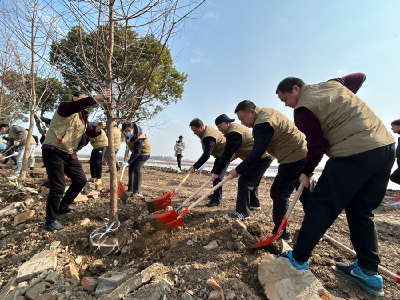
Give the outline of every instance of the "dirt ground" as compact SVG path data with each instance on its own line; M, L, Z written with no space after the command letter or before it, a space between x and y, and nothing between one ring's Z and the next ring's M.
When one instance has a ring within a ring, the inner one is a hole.
M81 256L83 263L89 265L100 259L105 267L100 268L98 275L106 270L125 270L134 267L141 270L155 262L160 262L172 268L171 278L175 283L174 288L167 292L167 299L181 299L183 291L191 289L197 297L205 299L204 282L210 274L203 270L213 268L216 281L223 285L238 280L248 285L253 293L261 299L266 299L257 278L257 267L265 250L255 250L243 252L228 249L228 244L234 241L239 233L232 229L232 222L226 215L234 211L236 198L237 180L226 183L223 189L223 198L221 206L210 208L200 205L183 218L185 226L169 232L161 231L155 232L146 220L147 212L146 201L172 191L184 176L168 168L152 167L144 167L143 174L142 197L130 198L126 206L119 201L119 218L122 223L121 227L128 232L128 244L122 254L105 257L93 254L89 247L88 236L109 217L109 176L107 165L103 170L103 185L98 189L101 193L99 198L77 203L82 208L59 218L60 222L67 227L64 231L49 233L42 230L45 215L46 187L46 172L39 161L31 172L25 186L36 188L45 197L40 198L35 195L15 194L14 187L5 177L12 175L13 169L12 165L0 166L0 207L31 197L36 201L30 209L35 209L35 215L25 223L13 226L13 216L3 217L0 221L0 285L5 285L10 278L16 274L19 266L31 257L45 248L50 237L60 241L64 247L69 246L59 257L59 268ZM336 261L350 262L355 259L327 241L322 239L316 247L310 260L310 269L329 292L336 296L346 299L376 299L355 284L339 275L333 268ZM388 190L382 204L375 212L381 257L381 265L395 273L400 273L400 210L392 209L387 203L400 195L400 191L392 191ZM251 244L255 239L271 231L273 226L271 215L272 207L269 190L274 178L263 178L260 185L259 192L262 208L260 212L253 212L250 220L245 222L251 237L242 240L244 244ZM341 214L326 234L347 245L350 245L348 227L345 215ZM174 209L198 187L198 176L191 176L173 199L172 205ZM400 286L390 279L384 276L384 287L385 297L379 299L400 299ZM294 230L300 227L303 216L302 205L298 203L291 217L288 228L292 233L293 242L297 241ZM215 239L220 247L210 251L202 247ZM83 163L84 169L89 179L89 163ZM207 172L203 172L200 185L208 179ZM89 218L91 222L85 225L79 225L84 218ZM192 245L188 245L189 240L198 241ZM123 182L125 187L128 180L126 175Z

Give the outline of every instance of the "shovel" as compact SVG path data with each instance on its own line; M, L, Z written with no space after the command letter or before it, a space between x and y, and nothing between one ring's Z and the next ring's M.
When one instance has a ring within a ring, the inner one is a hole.
M126 206L127 199L129 198L129 194L128 193L124 188L122 184L122 181L125 169L126 168L125 163L127 159L128 149L128 147L126 147L125 155L124 160L124 164L123 166L121 175L120 180L118 183L118 197Z
M10 158L15 155L14 152L13 154L5 157L2 157L0 153L0 161L3 161L5 159Z
M187 179L190 175L190 173L188 173L183 179L179 185L177 186L173 192L165 194L161 196L148 201L146 203L148 211L150 214L157 211L161 210L170 205L171 205L172 201L171 198L175 195L178 190Z
M211 189L204 195L193 203L188 207L181 213L180 213L176 219L169 222L162 223L158 223L160 230L172 230L176 228L184 225L182 218L185 215L199 203L207 197L213 192L221 186L228 180L232 178L229 176L225 178L219 183Z
M344 245L337 241L331 237L325 234L324 233L324 238L325 238L331 242L335 245L352 255L355 256L356 256L356 252ZM378 271L383 274L397 281L397 283L400 283L400 276L395 274L384 268L378 265Z
M164 213L146 216L147 221L148 221L153 228L157 230L162 230L163 223L164 224L168 223L176 219L179 215L178 216L178 211L189 201L193 198L211 182L211 176L209 180L208 180L199 188L188 198L175 210L172 210Z
M295 195L293 200L290 205L279 227L277 232L270 237L266 239L265 240L250 246L246 247L246 250L251 249L262 247L267 245L275 241L282 235L285 228L287 224L288 219L295 206L295 205L299 198L304 188L304 187L303 183L301 183Z

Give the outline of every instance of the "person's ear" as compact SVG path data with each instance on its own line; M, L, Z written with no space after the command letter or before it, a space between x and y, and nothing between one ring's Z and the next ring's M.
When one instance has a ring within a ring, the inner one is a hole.
M292 94L294 90L296 92L299 93L300 89L301 88L297 85L293 85L292 92Z

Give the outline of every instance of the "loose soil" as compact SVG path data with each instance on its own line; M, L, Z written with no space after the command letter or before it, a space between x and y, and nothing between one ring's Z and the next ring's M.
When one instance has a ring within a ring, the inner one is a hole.
M103 257L91 251L88 238L95 229L107 221L109 210L109 177L107 165L103 169L103 183L97 190L101 192L99 198L77 203L82 208L59 218L60 222L68 228L59 232L51 233L42 230L48 186L46 172L39 161L26 180L25 186L38 189L41 196L25 194L15 194L15 187L4 177L13 175L12 165L0 166L0 208L11 203L31 198L36 201L28 207L36 211L35 215L25 223L13 226L13 216L3 217L0 221L0 285L5 285L9 279L16 275L19 266L47 246L50 238L61 242L61 251L58 255L58 270L61 274L63 266L81 256L82 260L81 266L91 265L85 272L89 271L91 276L98 276L109 270L123 271L130 268L144 269L155 262L160 262L171 268L170 279L175 283L173 288L167 291L167 299L181 299L183 293L190 288L194 293L194 298L206 298L205 281L213 276L224 288L232 282L246 283L249 287L252 293L262 299L267 299L263 293L257 278L258 265L265 250L255 250L243 252L236 250L228 250L228 244L240 239L246 246L272 230L272 203L269 193L273 178L263 178L260 185L259 194L262 206L262 211L253 212L250 220L245 222L248 228L249 236L240 238L240 232L232 227L232 222L226 215L235 210L237 180L228 181L223 188L223 199L220 206L208 208L201 204L183 218L185 225L170 232L161 231L155 232L146 220L147 212L146 201L172 191L184 177L185 173L177 174L173 169L157 167L144 167L143 174L142 197L129 198L126 206L119 201L119 218L127 243L120 254ZM339 275L333 268L336 261L351 262L355 259L326 240L322 240L317 245L310 260L310 269L329 292L336 296L346 299L378 299L364 291L357 285ZM395 273L400 273L400 210L393 209L387 204L399 196L400 192L388 190L382 203L375 212L375 220L378 231L381 265ZM342 213L326 233L346 245L351 245L346 217ZM173 199L172 206L176 209L198 186L198 176L191 176ZM297 241L294 230L300 227L304 215L301 204L297 204L290 220L288 227L292 234L293 242ZM384 276L384 287L385 297L379 299L400 299L400 286L390 279ZM220 248L208 251L202 247L215 239ZM75 296L78 299L97 299L80 290ZM203 172L200 185L207 180L209 172ZM85 173L90 177L88 162L83 162ZM87 217L92 221L84 226L79 223ZM198 241L188 246L189 240ZM123 186L127 185L127 175Z

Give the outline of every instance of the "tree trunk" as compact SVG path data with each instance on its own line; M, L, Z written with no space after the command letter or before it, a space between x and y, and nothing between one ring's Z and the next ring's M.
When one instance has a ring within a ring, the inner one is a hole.
M111 92L111 97L107 101L108 112L107 113L107 122L108 138L109 144L108 148L110 160L109 159L110 181L110 209L109 226L114 222L113 228L116 228L118 225L118 199L117 192L118 190L117 173L115 161L115 156L114 133L113 129L114 125L114 109L113 94L112 90L113 86L112 61L114 42L114 0L109 2L109 52L107 56L106 77L107 75L107 87Z
M28 159L30 152L30 146L31 146L30 142L34 126L34 114L36 102L35 83L35 50L34 52L35 46L35 27L36 7L37 3L35 2L32 14L31 25L31 43L30 47L31 53L31 95L29 103L30 119L29 128L28 133L26 137L26 142L25 151L23 156L22 165L19 177L19 181L24 181L26 177L26 172L28 163Z

